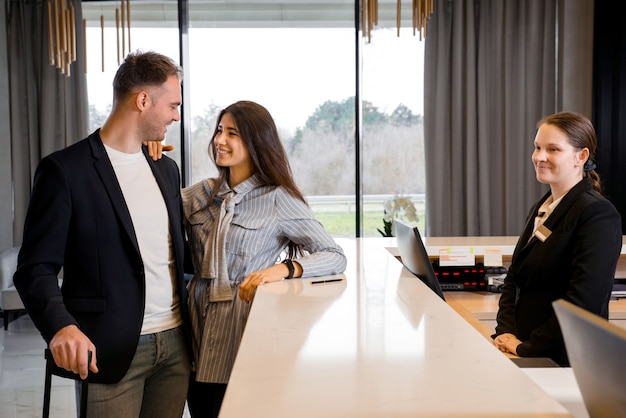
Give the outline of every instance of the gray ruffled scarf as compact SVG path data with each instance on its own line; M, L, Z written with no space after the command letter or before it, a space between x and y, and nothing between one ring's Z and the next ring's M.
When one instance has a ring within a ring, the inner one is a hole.
M226 182L221 185L220 189L210 207L207 206L207 200L215 183L215 179L209 179L201 183L205 192L198 196L198 188L193 195L185 196L188 203L185 214L188 218L200 211L210 211L211 214L206 213L205 222L211 223L213 227L204 229L208 233L204 245L204 252L199 276L203 279L210 280L209 302L231 301L235 295L231 287L226 256L226 238L232 222L236 205L240 203L246 195L258 185L254 175L231 190ZM218 213L216 204L220 204Z

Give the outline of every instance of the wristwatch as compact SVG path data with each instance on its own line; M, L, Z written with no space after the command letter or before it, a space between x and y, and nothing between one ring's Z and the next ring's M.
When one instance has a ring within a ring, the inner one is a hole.
M283 263L288 267L289 273L287 277L284 278L286 279L291 279L294 277L295 269L293 263L290 259L286 259L281 262Z

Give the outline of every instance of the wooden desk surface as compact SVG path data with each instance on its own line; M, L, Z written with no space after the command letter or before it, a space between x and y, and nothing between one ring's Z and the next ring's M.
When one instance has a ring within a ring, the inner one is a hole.
M484 292L447 291L445 294L446 299L460 305L478 319L484 321L491 320L495 320L498 309L499 294ZM626 321L626 299L621 299L617 300L611 300L609 304L609 319L613 322L622 321Z

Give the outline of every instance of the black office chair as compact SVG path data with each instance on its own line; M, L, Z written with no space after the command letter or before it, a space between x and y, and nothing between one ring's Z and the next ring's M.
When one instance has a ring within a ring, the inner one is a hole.
M45 348L45 355L46 365L43 409L42 418L49 418L51 383L52 375L75 380L82 382L81 394L81 398L79 402L80 414L80 418L86 418L87 407L88 385L89 376L84 380L81 379L79 375L64 369L56 365L51 352L49 348ZM88 362L91 363L92 352L89 352Z

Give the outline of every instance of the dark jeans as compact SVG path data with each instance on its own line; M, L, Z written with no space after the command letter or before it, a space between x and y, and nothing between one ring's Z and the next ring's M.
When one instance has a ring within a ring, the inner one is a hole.
M135 355L128 371L121 381L115 384L89 384L88 393L88 416L93 418L128 417L163 418L180 417L184 410L187 385L191 366L182 331L178 328L152 334L141 335ZM80 399L81 382L76 382L76 397Z
M190 379L187 400L188 407L192 418L217 418L219 414L220 409L227 385L225 384L199 382L195 381L195 373L192 373Z

